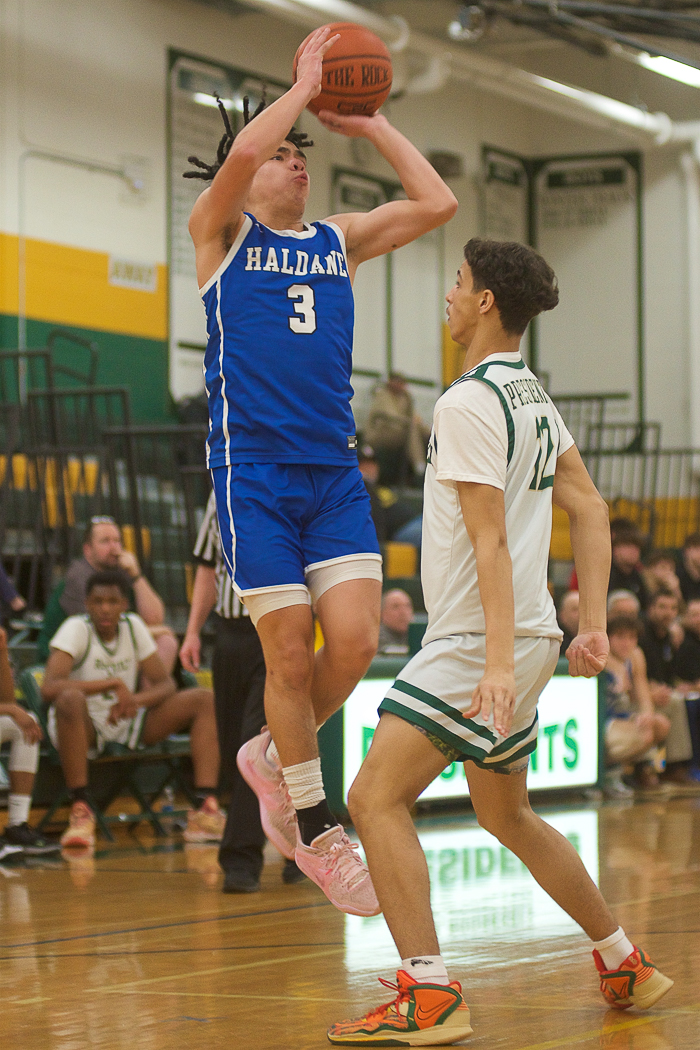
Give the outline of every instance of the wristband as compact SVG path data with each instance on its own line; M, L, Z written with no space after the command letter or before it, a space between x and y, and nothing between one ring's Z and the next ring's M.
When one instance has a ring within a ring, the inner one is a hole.
M131 578L131 581L132 585L134 584L143 577L143 573L139 573L136 577Z

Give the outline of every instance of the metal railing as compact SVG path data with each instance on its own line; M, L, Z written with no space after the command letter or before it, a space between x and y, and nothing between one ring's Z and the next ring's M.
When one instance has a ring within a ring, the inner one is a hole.
M606 422L606 413L608 406L615 402L621 402L629 399L629 393L612 393L610 394L551 394L552 399L559 410L566 425L580 449L586 447L589 428L593 426L598 426Z

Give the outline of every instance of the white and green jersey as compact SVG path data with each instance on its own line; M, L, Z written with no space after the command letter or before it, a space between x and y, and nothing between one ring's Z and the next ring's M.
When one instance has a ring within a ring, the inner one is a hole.
M547 569L552 520L552 490L557 458L574 444L556 407L518 353L493 355L456 381L436 402L425 480L422 551L422 582L429 622L423 643L455 634L485 633L485 620L479 592L475 555L464 524L456 485L458 481L488 484L504 491L508 547L512 561L515 608L515 636L562 638L547 585Z

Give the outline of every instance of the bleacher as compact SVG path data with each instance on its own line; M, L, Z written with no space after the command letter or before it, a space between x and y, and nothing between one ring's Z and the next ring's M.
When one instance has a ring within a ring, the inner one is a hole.
M72 559L80 554L83 531L92 516L110 515L122 525L125 546L134 552L166 604L168 621L177 630L184 630L192 576L191 552L210 487L203 456L206 427L196 425L142 426L131 424L128 389L96 385L92 354L86 373L57 367L50 349L0 352L0 553L9 576L27 600L29 610L38 611Z
M29 609L38 612L70 561L80 553L83 529L92 516L109 514L123 526L125 547L133 551L166 604L168 623L184 631L193 576L191 552L209 491L204 455L205 426L199 424L148 426L132 424L128 389L96 385L98 347L58 328L49 335L46 348L0 351L0 556L15 585L27 599ZM554 400L579 446L591 476L612 510L635 521L656 547L680 547L687 534L700 528L700 450L663 448L659 423L623 424L609 421L610 411L626 394L553 394ZM400 586L409 592L418 611L424 611L417 554L409 545L390 542L385 545L385 588ZM554 581L563 579L572 558L567 517L555 508L551 552ZM70 368L55 355L58 342L75 342ZM420 514L423 493L407 488L398 494Z

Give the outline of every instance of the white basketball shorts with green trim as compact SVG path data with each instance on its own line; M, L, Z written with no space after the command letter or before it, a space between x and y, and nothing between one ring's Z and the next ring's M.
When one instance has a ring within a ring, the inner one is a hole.
M472 760L481 767L492 768L508 765L535 751L538 731L537 702L542 691L554 672L559 654L560 644L557 639L546 637L515 637L516 702L511 730L506 738L500 737L480 714L467 720L464 715L471 705L472 693L483 676L485 664L485 636L481 634L460 634L429 641L405 666L380 705L380 711L396 715L437 737L448 746L456 761Z

